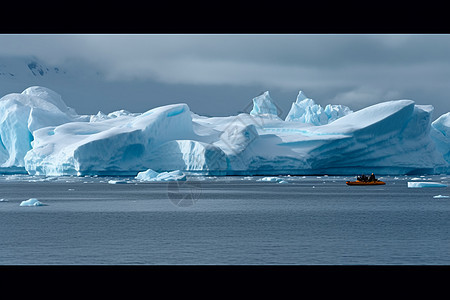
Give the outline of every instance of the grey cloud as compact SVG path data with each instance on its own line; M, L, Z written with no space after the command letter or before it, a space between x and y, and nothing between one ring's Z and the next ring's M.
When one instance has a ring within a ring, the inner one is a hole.
M87 35L0 35L0 55L13 54L32 54L52 63L62 63L72 58L82 59L102 72L112 82L140 80L182 87L200 88L225 86L229 87L275 89L290 95L301 89L322 105L333 102L362 107L394 97L425 101L436 106L439 114L448 111L447 96L450 92L450 35L358 35L268 34L248 35L244 34L164 35L98 35ZM280 100L290 103L296 99Z

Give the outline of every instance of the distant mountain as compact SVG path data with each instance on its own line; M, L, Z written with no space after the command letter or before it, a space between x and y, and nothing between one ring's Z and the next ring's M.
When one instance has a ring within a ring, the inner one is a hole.
M0 79L9 78L16 78L20 79L23 77L28 77L31 75L37 77L42 77L55 74L62 75L66 74L67 70L60 66L51 66L40 60L36 57L12 57L10 58L0 58Z
M104 70L94 63L78 59L68 59L57 64L52 64L33 56L23 56L5 57L0 56L0 98L11 93L19 93L32 86L40 86L48 88L59 94L67 105L73 108L80 114L96 114L100 111L107 113L123 109L132 112L143 112L156 107L169 104L187 103L195 113L208 114L207 110L209 106L204 104L210 101L215 101L214 110L214 115L230 115L237 109L231 106L227 100L230 96L230 91L228 86L221 87L211 86L202 87L185 85L176 85L161 82L155 79L133 78L128 77L111 79L106 76ZM248 100L245 104L251 103L252 94L244 88L234 88L232 92L238 100L242 94L248 93ZM241 108L241 104L238 104L237 108Z
M93 66L81 61L67 61L58 65L51 64L33 56L18 56L16 57L0 57L0 98L6 94L15 93L20 93L27 88L31 86L41 86L49 88L60 94L69 106L81 111L83 113L95 113L99 110L108 110L108 107L94 107L97 99L102 98L102 94L108 95L108 93L102 85L105 81L104 77Z

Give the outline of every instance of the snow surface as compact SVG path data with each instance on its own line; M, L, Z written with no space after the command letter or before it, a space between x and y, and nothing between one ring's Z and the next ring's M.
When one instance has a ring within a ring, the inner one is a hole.
M408 188L418 188L435 187L447 187L447 185L445 184L440 183L436 182L408 182Z
M252 112L225 117L204 117L191 112L187 104L172 104L154 108L142 113L132 113L122 110L106 114L101 111L95 115L78 115L73 109L66 106L61 96L48 88L33 86L20 93L8 94L0 99L0 171L4 173L27 173L31 175L57 176L64 175L120 175L133 176L150 169L157 173L177 171L188 174L213 175L263 175L268 176L321 174L350 175L373 172L380 175L421 174L439 174L449 172L449 125L450 113L442 116L431 124L432 106L415 104L413 100L398 100L379 103L354 112L343 106L327 106L324 110L301 92L285 120L279 119L277 108L267 92L254 98Z

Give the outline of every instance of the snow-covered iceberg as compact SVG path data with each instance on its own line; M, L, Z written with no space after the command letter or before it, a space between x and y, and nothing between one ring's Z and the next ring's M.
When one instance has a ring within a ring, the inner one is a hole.
M252 112L225 117L204 117L191 112L187 104L173 104L154 108L142 113L132 113L122 110L107 114L100 112L95 115L80 115L65 105L58 93L42 87L30 87L20 94L9 94L0 99L0 155L1 171L21 169L29 174L53 176L66 175L121 175L134 176L149 169L159 173L176 171L206 175L258 175L273 176L287 174L297 175L320 174L350 175L373 172L377 174L437 174L449 171L448 113L431 124L433 106L417 105L411 100L399 100L383 102L354 112L343 106L327 106L324 110L301 92L285 120L279 119L277 107L267 91L254 99Z

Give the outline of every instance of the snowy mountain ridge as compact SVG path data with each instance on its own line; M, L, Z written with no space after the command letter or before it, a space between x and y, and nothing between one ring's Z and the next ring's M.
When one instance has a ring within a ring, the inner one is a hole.
M1 61L0 66L0 78L16 78L33 76L38 77L43 77L56 74L61 75L66 74L67 70L59 66L50 66L46 64L40 60L36 57L31 56L29 57L22 57L10 58L6 60Z

